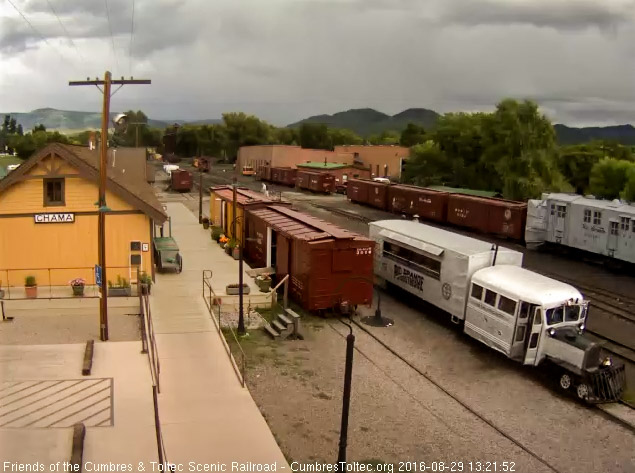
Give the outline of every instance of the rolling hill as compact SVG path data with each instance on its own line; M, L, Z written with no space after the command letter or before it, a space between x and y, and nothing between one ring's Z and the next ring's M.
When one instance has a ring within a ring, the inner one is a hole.
M51 130L78 131L89 129L99 129L101 126L101 114L99 113L77 111L59 110L51 108L43 108L24 113L14 113L10 112L0 113L2 119L6 114L16 119L17 123L21 124L25 132L31 129L38 124L43 124L46 128ZM217 119L189 121L181 120L157 120L149 118L148 123L149 127L164 128L175 123L184 124L206 124L219 123L223 120ZM119 112L112 112L111 118Z
M346 128L354 131L361 136L366 136L390 130L401 131L406 127L408 123L415 123L423 126L429 128L433 127L440 114L431 110L420 108L411 108L393 116L388 115L369 108L363 109L353 109L343 112L336 113L332 115L316 115L289 125L287 126L293 128L298 127L304 123L316 123L325 124L330 127L339 128Z
M635 129L631 124L602 127L588 127L580 128L570 127L560 124L554 125L558 141L561 145L578 144L596 140L606 140L617 141L624 145L635 145Z

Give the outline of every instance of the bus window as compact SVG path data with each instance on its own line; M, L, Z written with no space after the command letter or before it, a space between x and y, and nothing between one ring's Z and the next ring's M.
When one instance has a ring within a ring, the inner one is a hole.
M537 308L535 314L533 324L536 325L541 325L542 323L541 310Z
M552 325L563 322L564 318L564 309L561 305L560 307L549 309L546 312L546 317L547 325Z
M510 315L515 315L517 303L513 300L501 295L499 299L498 305L498 309Z
M519 313L519 319L525 319L527 318L529 314L530 304L526 302L522 301L521 301Z
M479 300L481 300L482 299L483 289L482 287L476 284L472 284L471 298L472 297Z
M580 306L575 305L573 306L565 306L565 321L570 322L577 321L579 317L580 310Z
M525 336L526 326L524 325L519 325L517 328L516 336L515 340L516 342L520 342L524 340Z
M486 289L485 298L485 303L493 307L495 306L497 293L494 292L488 289Z

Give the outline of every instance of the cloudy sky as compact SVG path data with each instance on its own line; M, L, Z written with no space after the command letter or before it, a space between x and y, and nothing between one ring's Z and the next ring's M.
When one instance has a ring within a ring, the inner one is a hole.
M135 0L4 0L0 2L0 112L19 112L45 107L98 112L101 106L98 90L88 87L68 87L68 81L102 76L107 68L116 76L152 78L152 86L125 86L113 99L113 110L140 109L156 119L186 119L217 118L225 111L246 111L281 126L306 116L368 106L392 115L409 107L427 107L440 112L490 110L502 97L533 98L554 121L575 125L635 123L635 0ZM131 35L134 4L134 31Z

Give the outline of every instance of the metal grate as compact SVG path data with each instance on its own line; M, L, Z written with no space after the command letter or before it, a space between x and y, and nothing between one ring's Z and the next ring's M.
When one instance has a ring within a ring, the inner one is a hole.
M60 428L69 427L82 421L87 427L106 426L113 426L113 378L92 378L87 379L23 381L5 382L0 385L0 428Z
M593 374L589 378L592 392L589 398L589 402L610 402L618 400L622 395L625 383L625 365L621 365L603 369Z

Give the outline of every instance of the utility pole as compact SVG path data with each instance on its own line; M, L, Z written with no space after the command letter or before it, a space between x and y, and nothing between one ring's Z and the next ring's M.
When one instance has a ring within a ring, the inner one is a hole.
M110 210L106 205L107 162L108 138L108 124L110 108L111 91L111 85L120 85L116 92L125 84L150 84L151 80L140 80L131 78L127 80L122 77L120 80L112 80L111 73L106 70L103 81L98 79L82 81L70 81L68 86L95 86L103 93L102 122L101 131L99 192L98 201L98 263L101 268L101 279L100 320L100 341L108 341L108 321L106 247L105 219L106 213ZM103 85L103 90L99 87Z

